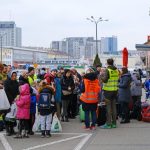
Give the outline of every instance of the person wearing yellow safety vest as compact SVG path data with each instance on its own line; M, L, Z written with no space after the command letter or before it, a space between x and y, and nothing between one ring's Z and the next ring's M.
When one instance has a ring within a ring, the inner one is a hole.
M104 74L101 79L102 79L103 83L103 92L106 105L107 114L106 116L107 120L106 118L106 124L105 124L100 128L107 129L116 128L116 119L117 115L116 108L116 103L118 91L118 87L119 73L118 69L114 66L114 60L112 59L108 59L107 62L108 67L107 68L105 72L105 76Z
M86 73L83 78L83 82L81 86L82 87L80 99L82 102L82 106L83 110L85 113L85 129L87 130L91 130L89 129L93 130L97 128L95 128L96 122L96 113L98 101L99 97L100 87L99 81L97 77L97 75L92 68L87 68L85 72ZM90 126L90 114L91 112L92 123Z
M37 79L37 74L36 76L35 71L33 67L29 67L28 70L28 80L31 87L32 85Z

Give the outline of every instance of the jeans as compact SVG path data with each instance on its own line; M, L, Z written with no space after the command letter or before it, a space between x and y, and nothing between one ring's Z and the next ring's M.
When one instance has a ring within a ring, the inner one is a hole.
M91 114L92 122L91 126L95 126L97 118L96 113L96 111L85 111L85 124L86 128L89 128L90 126L90 112Z

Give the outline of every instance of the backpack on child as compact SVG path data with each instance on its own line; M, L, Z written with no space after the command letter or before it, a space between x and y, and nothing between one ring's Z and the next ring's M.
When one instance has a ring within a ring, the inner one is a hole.
M52 95L48 93L40 93L38 105L39 110L40 109L50 109L51 107L51 101Z

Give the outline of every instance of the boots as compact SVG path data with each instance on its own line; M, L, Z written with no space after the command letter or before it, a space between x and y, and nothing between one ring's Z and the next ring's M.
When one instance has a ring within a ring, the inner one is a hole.
M46 132L46 136L47 138L51 137L51 135L50 130L47 130Z
M45 136L45 130L42 130L41 133L41 138L44 138Z
M69 122L68 116L65 116L65 122Z
M64 116L61 116L61 121L64 122Z
M11 135L15 135L16 134L13 127L10 127L10 131Z
M11 136L11 134L10 127L6 125L5 127L6 129L6 136Z
M24 134L23 137L28 138L29 138L28 131L26 130L24 130Z

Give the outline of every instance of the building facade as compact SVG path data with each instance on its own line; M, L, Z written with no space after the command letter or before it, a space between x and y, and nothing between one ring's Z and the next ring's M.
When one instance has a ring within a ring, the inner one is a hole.
M0 21L0 34L1 38L0 40L2 40L2 46L10 46L21 47L22 45L22 32L21 28L18 28L15 23L16 22L10 21Z
M105 37L101 38L101 51L102 53L111 54L118 51L117 37L115 36L111 36L113 37Z
M61 51L68 53L68 55L77 59L82 58L80 57L91 58L95 57L96 53L96 42L93 37L69 37L64 40L62 41L53 41L51 44L51 48L52 50ZM98 41L98 51L100 54L100 41Z
M149 71L150 73L150 36L147 37L147 42L146 42L142 44L136 44L135 46L137 50L138 51L142 52L141 55L141 60L143 61L144 65L148 72Z

